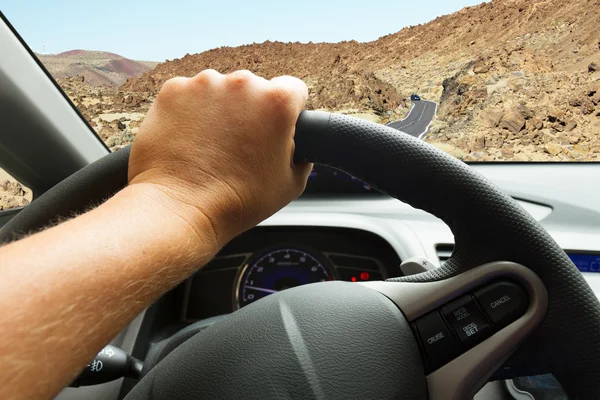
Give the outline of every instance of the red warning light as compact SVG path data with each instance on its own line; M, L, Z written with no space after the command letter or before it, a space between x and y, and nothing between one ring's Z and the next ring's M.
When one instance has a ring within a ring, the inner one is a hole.
M329 275L327 280L329 281L333 281L334 280L332 275Z
M370 278L370 274L367 272L361 272L360 275L361 280L368 280Z
M357 278L353 276L352 278L351 276L351 281L354 282L358 281L357 280Z

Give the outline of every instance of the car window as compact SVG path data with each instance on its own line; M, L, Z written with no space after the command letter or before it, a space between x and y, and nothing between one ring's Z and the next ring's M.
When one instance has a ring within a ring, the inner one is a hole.
M32 199L32 191L20 183L4 170L0 169L0 212L11 209L24 206L30 203Z
M433 0L418 2L383 0L375 7L354 7L335 1L307 0L304 9L319 9L318 13L306 13L290 3L275 7L269 1L237 2L224 8L224 4L172 0L167 10L156 0L147 0L142 8L135 2L106 1L115 7L78 6L57 8L50 2L40 2L34 7L23 1L7 1L2 9L51 74L55 77L110 149L117 149L131 142L156 94L167 79L176 76L191 76L209 67L225 73L245 68L266 78L284 74L301 77L310 90L307 108L342 113L384 124L429 143L467 162L516 161L600 161L600 57L598 38L590 33L598 23L585 0L575 0L566 8L560 0L530 1ZM119 15L136 15L125 23L114 16L113 8L119 8ZM148 26L148 21L161 21L158 26ZM374 24L359 24L355 21L378 21ZM305 29L308 19L314 29Z

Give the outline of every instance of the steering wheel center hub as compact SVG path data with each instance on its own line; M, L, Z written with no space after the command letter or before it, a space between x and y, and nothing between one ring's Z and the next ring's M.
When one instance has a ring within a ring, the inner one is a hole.
M144 380L152 385L138 385L128 398L135 399L162 398L196 399L200 397L210 399L239 398L254 399L283 398L323 399L344 398L394 398L427 399L427 386L418 345L409 324L395 304L377 291L355 284L344 282L324 282L289 289L272 295L259 302L247 306L185 342L151 371Z

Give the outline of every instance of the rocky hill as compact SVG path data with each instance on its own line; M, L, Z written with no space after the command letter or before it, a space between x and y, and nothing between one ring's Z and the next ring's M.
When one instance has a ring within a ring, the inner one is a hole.
M426 24L407 28L369 43L348 42L329 44L268 42L232 48L224 47L166 62L136 78L129 79L122 87L123 91L155 93L166 79L176 75L190 76L208 67L226 73L243 67L266 77L289 73L304 79L310 89L309 108L323 108L335 111L366 112L377 114L382 122L404 115L402 107L408 94L416 93L440 103L438 117L427 140L466 160L600 160L600 142L596 136L600 131L600 47L597 27L600 23L600 0L493 0L434 20Z
M121 89L132 91L146 91L156 93L165 80L177 75L192 76L204 69L211 68L225 74L240 69L247 69L268 79L280 75L293 75L305 80L311 92L309 108L322 108L334 110L353 109L370 110L382 115L386 111L391 111L404 104L405 95L389 84L377 77L372 68L364 68L363 62L369 51L363 51L364 45L354 41L331 44L325 43L309 44L272 42L234 47L223 47L159 64L156 69L144 74L140 78L129 79Z
M159 63L143 61L134 61L113 53L99 51L73 50L54 55L44 54L37 54L37 56L54 78L64 78L76 76L83 76L87 83L94 86L102 85L116 87L121 85L129 78L138 76L145 72L149 71Z

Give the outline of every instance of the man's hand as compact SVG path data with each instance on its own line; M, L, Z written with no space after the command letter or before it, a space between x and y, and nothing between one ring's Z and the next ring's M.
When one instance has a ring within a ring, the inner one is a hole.
M0 398L21 399L51 398L74 378L89 361L137 315L164 293L209 261L228 240L277 211L303 191L311 165L292 165L294 125L307 97L306 86L296 78L284 77L266 81L245 71L224 76L207 70L193 78L176 78L164 84L132 147L129 170L130 185L94 210L42 232L0 248L0 327L0 359Z
M129 169L130 186L145 184L160 207L167 207L196 229L205 229L207 218L220 246L274 213L300 195L305 187L311 165L294 165L292 161L294 145L293 139L295 123L307 100L308 92L303 81L290 77L279 77L269 81L254 75L248 71L239 71L224 76L213 70L206 70L191 78L173 78L164 84L146 118L132 147Z

